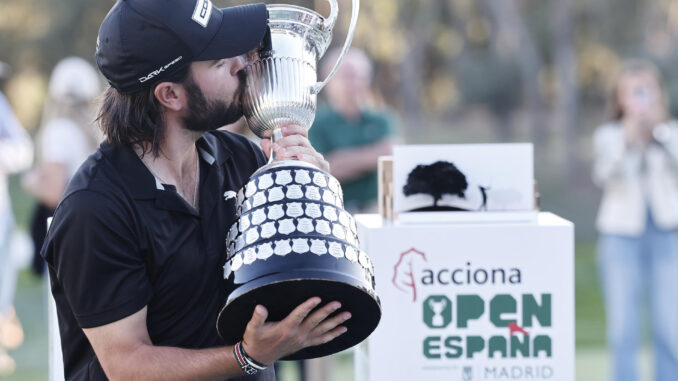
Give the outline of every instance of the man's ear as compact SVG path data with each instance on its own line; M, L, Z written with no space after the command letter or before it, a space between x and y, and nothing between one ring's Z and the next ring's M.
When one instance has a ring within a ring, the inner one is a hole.
M167 109L175 111L181 111L186 105L187 99L185 89L180 84L171 82L161 82L155 87L154 94L157 100Z

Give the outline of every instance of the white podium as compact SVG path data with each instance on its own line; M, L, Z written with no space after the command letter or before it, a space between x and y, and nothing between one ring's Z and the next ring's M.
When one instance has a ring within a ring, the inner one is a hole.
M368 340L367 370L356 378L373 381L448 380L574 380L574 227L572 223L550 213L539 213L535 222L513 223L484 222L444 224L385 224L378 215L357 215L362 248L369 254L375 267L376 289L381 300L383 312L381 323Z

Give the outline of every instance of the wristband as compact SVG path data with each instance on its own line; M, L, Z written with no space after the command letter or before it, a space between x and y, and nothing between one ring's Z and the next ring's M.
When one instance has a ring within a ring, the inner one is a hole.
M240 341L234 345L233 350L235 357L239 364L241 368L245 373L249 375L253 375L267 368L266 366L249 357L245 351L241 341Z

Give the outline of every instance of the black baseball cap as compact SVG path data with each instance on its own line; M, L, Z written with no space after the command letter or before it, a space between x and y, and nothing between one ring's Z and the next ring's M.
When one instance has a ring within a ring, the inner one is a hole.
M118 0L103 21L97 38L96 61L99 68L110 84L121 93L132 93L149 88L152 84L165 80L194 61L214 60L235 57L256 48L262 41L267 31L268 13L264 3L238 6L220 9L213 6L210 0Z

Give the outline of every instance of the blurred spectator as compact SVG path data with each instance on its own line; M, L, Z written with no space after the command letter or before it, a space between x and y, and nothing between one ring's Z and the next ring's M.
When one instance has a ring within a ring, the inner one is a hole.
M14 220L8 188L8 175L28 168L32 164L33 147L29 136L14 114L5 96L0 91L0 376L11 373L14 369L14 360L7 354L6 349L10 349L18 345L16 338L22 332L12 305L16 288L17 276L17 267L9 249L11 233L14 226ZM0 79L8 75L8 66L0 62Z
M249 127L245 118L243 117L234 123L220 127L219 130L224 130L245 136L258 144L261 139L257 136L252 131Z
M675 293L678 288L678 174L678 123L669 119L666 98L662 89L662 80L658 71L651 63L640 61L632 61L623 66L610 100L610 122L598 128L594 136L595 161L593 171L593 180L604 191L596 224L600 233L598 253L602 284L608 324L608 343L613 359L613 380L638 380L637 357L640 341L643 292L644 286L648 286L656 380L675 380L678 375L678 299Z
M33 268L37 274L42 274L45 266L44 261L39 254L46 232L46 221L53 213L71 177L88 156L95 151L101 139L99 131L93 124L95 112L94 100L101 92L101 82L95 69L84 59L76 57L69 57L60 61L53 70L50 80L47 100L43 114L42 123L37 135L37 166L23 178L23 188L37 199L38 203L32 217L31 230L35 248Z
M330 171L340 182L343 189L345 208L352 212L364 212L376 210L376 201L378 189L377 168L379 156L390 155L393 143L394 127L388 112L376 108L374 94L371 89L373 70L372 62L362 50L350 49L338 72L328 84L324 91L328 103L319 105L315 121L309 132L309 139L316 150L324 155L330 166ZM326 55L321 68L322 78L325 78L338 58L339 50L333 50Z

